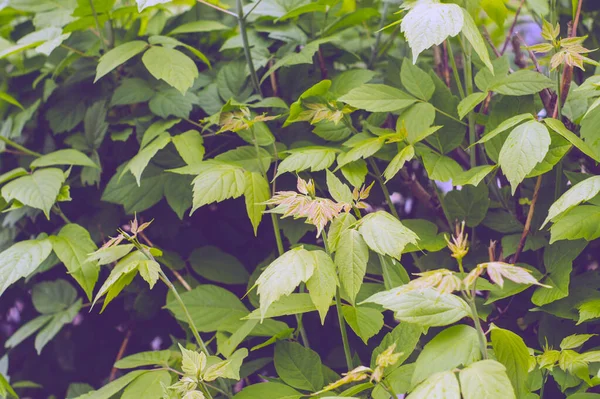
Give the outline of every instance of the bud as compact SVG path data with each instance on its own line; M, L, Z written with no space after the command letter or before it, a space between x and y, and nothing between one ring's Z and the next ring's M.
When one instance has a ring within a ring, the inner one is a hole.
M419 273L414 274L421 277L412 281L408 284L412 289L434 288L441 293L449 293L461 289L462 282L453 272L447 269L438 269L436 270Z
M455 229L455 233L452 237L452 242L445 236L448 248L452 251L452 255L450 255L458 260L462 260L467 254L469 249L468 238L468 234L464 234L465 222L463 221L460 225L456 223Z

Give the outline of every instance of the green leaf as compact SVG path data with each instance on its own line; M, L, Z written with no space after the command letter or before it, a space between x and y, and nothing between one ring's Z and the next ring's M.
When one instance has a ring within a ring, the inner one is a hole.
M154 205L163 198L165 187L165 182L168 177L162 170L150 164L146 169L139 187L134 176L128 173L119 179L120 170L111 178L102 195L102 200L112 203L122 204L126 212L130 214L142 211Z
M491 328L491 341L496 358L506 369L506 373L518 398L522 398L526 396L529 391L527 384L530 357L529 351L522 338L516 334L508 330L502 329L492 325Z
M558 217L574 207L595 197L600 191L600 176L595 176L584 180L574 185L555 202L553 203L548 212L548 215L541 227L543 227L550 221L555 221Z
M142 149L163 133L167 132L174 126L181 122L181 119L170 119L166 120L160 120L152 124L145 130L141 140L140 148Z
M295 388L315 392L321 389L324 384L324 377L322 371L321 359L317 353L297 343L292 342L280 341L275 345L274 363L278 376L286 383Z
M478 144L484 143L492 139L502 133L518 125L522 122L528 120L534 120L533 114L527 113L523 114L517 115L506 120L501 123L494 129L485 135L479 140L475 143Z
M24 176L14 180L2 187L1 192L2 197L7 201L16 200L25 205L42 210L49 220L50 215L50 211L56 200L60 191L61 187L65 180L65 174L60 169L54 168L48 168L35 171L30 175Z
M257 151L254 146L242 146L217 155L214 159L217 161L225 162L231 164L238 165L247 171L260 173L262 174L268 170L273 157L270 153L263 148L261 148Z
M19 167L14 169L0 175L0 184L4 184L5 183L16 178L27 175L29 173L24 169L20 167Z
M335 160L337 151L335 149L328 147L314 147L310 146L294 150L287 151L289 155L277 166L277 176L287 172L298 172L310 169L311 172L314 172L329 168Z
M369 255L368 246L358 231L354 229L346 229L340 234L335 257L335 262L339 275L341 286L344 291L348 296L353 305L362 284L366 272Z
M0 100L6 101L7 102L24 110L24 107L12 96L7 93L2 91L1 93L0 91Z
M494 81L489 90L500 94L512 96L521 96L533 94L536 94L544 89L552 87L553 83L549 78L538 72L522 69L498 79Z
M557 220L550 229L551 233L550 244L560 240L575 240L583 238L588 241L592 241L600 236L600 207L591 205L583 205L573 208Z
M338 168L342 167L350 163L358 160L362 158L367 158L373 155L383 147L384 143L384 139L377 137L372 137L353 143L351 150L345 153L340 153L337 160L338 164Z
M160 365L166 365L171 357L172 353L170 350L164 350L160 351L150 351L137 353L123 358L117 361L113 366L120 369L128 369L135 368L143 366Z
M222 326L225 319L230 320L239 320L249 314L246 308L236 295L225 289L214 285L200 285L191 290L180 295L189 312L196 326L200 332L213 332L218 330ZM185 314L181 308L181 306L172 296L167 299L166 308L170 310L179 321L187 322Z
M71 276L77 281L87 294L88 300L91 300L94 287L98 279L99 269L98 262L88 260L89 255L97 250L97 246L91 239L90 235L86 229L76 224L66 224L60 231L57 236L51 236L50 241L52 244L52 248L58 257L64 264Z
M560 344L560 350L575 349L581 347L583 344L596 335L597 334L574 334L569 336L568 336L563 339Z
M77 292L67 281L60 279L59 280L42 282L34 286L32 290L31 297L34 307L39 313L46 314L53 314L65 310L74 303L77 298Z
M264 383L260 383L247 386L240 392L233 397L236 399L299 399L304 395L290 387L281 383L271 382L266 382Z
M321 323L323 324L328 311L332 303L338 285L338 281L336 272L336 268L331 258L326 252L318 250L309 252L314 257L314 270L311 276L306 281L306 285L309 291L310 297L318 311L321 319Z
M413 3L412 7L402 20L401 28L412 51L413 59L413 63L416 63L418 55L425 50L435 45L441 44L446 38L455 36L463 29L464 21L464 16L461 7L455 4L442 4L436 1L419 2Z
M79 299L69 307L69 308L58 313L55 313L49 323L44 326L37 335L35 341L35 348L38 354L39 355L48 342L50 342L60 331L65 324L71 323L81 309L82 303L81 299Z
M288 251L279 257L267 267L256 281L257 291L260 297L260 303L261 321L265 315L267 310L271 304L283 296L290 295L301 282L307 282L314 272L316 267L315 263L317 260L313 254L301 247L298 247Z
M372 71L363 69L356 69L343 72L333 78L331 84L329 91L337 97L344 95L350 91L372 80L376 73Z
M486 14L497 24L499 28L503 28L507 17L508 11L505 5L503 0L482 0L481 5Z
M357 307L344 305L342 308L342 312L345 320L352 329L363 341L366 345L369 339L378 333L382 328L384 323L383 316L380 311L369 307L363 307L361 306Z
M480 224L486 216L490 203L489 192L488 188L484 183L476 187L469 185L462 188L460 191L456 190L450 191L443 199L446 210L449 220L465 221L468 227L474 227Z
M407 244L417 244L418 236L406 227L398 220L388 213L383 211L378 211L367 215L360 221L358 229L370 249L382 255L387 255L395 258L399 260L404 249Z
M96 76L94 82L96 82L101 78L119 66L143 51L149 46L145 41L134 40L123 44L109 51L100 58L96 71Z
M455 161L451 158L431 151L429 151L422 156L423 163L430 179L446 182L454 179L455 176L460 176L463 172L462 167Z
M122 283L127 280L124 276L132 275L131 280L135 275L140 261L148 259L139 251L134 252L129 254L120 259L112 270L110 274L98 291L92 304L92 307L103 295L108 294L103 305L103 310L107 305L124 287L126 285ZM117 287L112 292L108 291L114 286Z
M136 399L140 398L149 399L161 399L163 395L162 385L167 386L171 384L171 377L169 372L165 370L160 370L158 371L151 371L140 376L127 386L122 394L121 399Z
M582 304L578 305L579 315L579 319L577 323L578 325L588 320L595 319L600 317L600 299L593 299L589 300L585 300Z
M189 261L190 265L194 271L203 277L209 280L225 284L246 284L249 278L249 274L240 261L233 256L222 251L218 248L213 246L206 246L196 249L190 254Z
M157 261L145 259L147 260L140 260L137 267L140 275L148 284L151 290L159 279L159 273L161 269Z
M402 84L409 93L422 100L427 101L431 98L435 90L435 86L430 76L425 72L405 58L402 63L400 76Z
M123 176L129 170L135 178L139 187L141 184L141 177L149 162L156 154L159 151L168 145L171 141L171 137L167 132L163 132L153 141L145 147L143 148L133 157L122 171L120 176Z
M58 165L69 165L86 166L98 169L99 166L83 153L74 149L63 149L47 154L35 159L30 166L35 168Z
M174 175L166 181L164 189L164 194L169 205L176 213L180 220L183 220L185 213L192 205L192 188L191 184L193 179L191 176L179 175Z
M203 139L199 132L194 129L172 137L172 141L181 157L187 165L193 165L202 162L205 153L205 149L203 143Z
M262 219L264 211L266 210L266 206L264 203L270 198L271 194L269 183L260 173L246 171L245 173L246 187L244 193L246 207L247 213L253 227L255 236L257 233L258 227Z
M209 32L219 30L229 30L229 27L217 21L209 20L199 20L179 25L173 30L168 34L171 35L181 34L188 33L192 33Z
M177 50L164 47L153 46L143 55L142 60L149 72L157 79L161 79L173 87L180 91L183 96L186 92L192 85L194 81L198 76L198 70L196 65L189 57Z
M356 187L360 187L365 181L366 176L368 173L368 169L366 163L362 158L344 165L341 169L342 173L346 179L352 186Z
M567 140L585 154L596 161L600 162L600 156L591 147L572 132L566 128L562 121L555 119L551 118L547 118L543 120L554 132L560 135Z
M80 396L75 399L109 399L120 391L136 379L142 375L152 371L146 370L137 370L126 374L104 386L98 390Z
M463 369L459 372L459 377L462 394L464 399L479 399L483 397L491 399L515 399L514 389L510 389L511 385L504 366L500 363L494 360L482 360L471 365Z
M23 325L8 338L3 346L7 349L14 348L43 327L53 318L53 315L41 315L31 320Z
M146 80L138 78L127 78L129 79L124 79L114 92L111 99L111 105L115 106L118 105L128 105L147 102L151 99L155 92Z
M480 92L478 93L474 93L468 96L461 101L458 106L458 113L461 120L469 113L478 105L486 99L488 94L487 92Z
M126 255L134 249L134 244L126 244L122 245L102 248L90 254L86 261L89 262L97 261L99 265L105 265L117 261Z
M401 150L392 160L388 165L385 170L383 174L386 179L386 183L394 177L401 170L405 163L409 161L414 157L415 153L413 145L408 145Z
M201 170L193 182L193 206L190 214L200 207L213 202L220 202L229 198L239 198L244 192L247 184L244 170L237 166L217 161L204 161Z
M459 174L454 176L452 180L453 184L463 186L467 185L478 186L483 179L491 172L496 169L496 165L482 165L470 169Z
M406 399L461 399L459 383L453 371L446 371L444 372L436 373L419 385L416 388Z
M271 304L264 316L264 318L270 318L311 312L317 310L308 293L293 293L288 296L283 297ZM250 313L251 314L245 317L252 320L257 319L262 319L263 317L259 308Z
M240 328L236 329L231 336L227 337L227 339L223 341L218 340L218 351L226 357L229 357L235 350L254 329L258 325L259 321L257 320L247 320L242 324Z
M514 194L518 184L522 182L526 175L532 171L536 164L542 161L549 149L551 140L550 135L546 127L542 124L536 121L530 121L519 126L511 132L503 145L499 155L499 164L511 185L512 193Z
M446 371L450 371L460 366L467 366L481 359L481 355L478 338L478 331L471 327L466 325L457 325L448 328L439 333L430 341L425 346L416 361L416 365L411 384L415 386L436 373Z
M341 182L341 180L334 175L331 171L327 170L326 173L326 179L327 187L331 196L336 202L340 203L353 204L353 199L352 192L348 186Z
M422 333L422 329L420 326L410 323L402 322L395 327L392 331L386 334L378 346L373 351L371 358L371 368L375 368L377 356L387 349L393 344L396 343L396 353L402 353L395 365L389 366L388 370L398 367L404 363L411 355L415 349L418 343ZM410 389L410 379L413 373L412 371L408 377L408 384ZM410 366L414 366L413 362Z
M38 268L42 263L50 254L52 250L52 246L49 239L42 239L38 240L31 240L23 241L13 244L11 247L0 253L0 296L11 285L22 277L26 277Z
M340 101L357 108L372 112L384 112L397 111L408 107L417 101L415 98L400 90L390 86L379 84L365 84L352 90L338 99Z
M166 118L173 116L180 118L188 118L192 110L194 104L198 103L198 97L190 91L183 94L174 87L162 87L159 91L154 94L149 103L150 112L162 118Z
M413 291L403 292L403 286L387 291L382 292L371 296L363 302L373 302L395 312L395 317L402 321L417 324L423 327L442 326L451 324L471 314L470 309L466 302L455 295L449 294L441 294L433 289L424 289Z
M466 9L462 8L461 10L463 14L464 20L464 24L462 29L462 33L467 40L471 45L473 49L491 72L494 72L494 68L490 59L486 44L475 22L469 13Z

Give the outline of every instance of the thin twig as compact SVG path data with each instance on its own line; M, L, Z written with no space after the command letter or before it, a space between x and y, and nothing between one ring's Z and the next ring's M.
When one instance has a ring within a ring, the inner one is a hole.
M551 92L547 88L542 90L539 94L544 106L548 113L549 113L552 108L552 104L554 100ZM518 32L515 35L520 42L522 46L524 46L528 52L530 58L533 63L535 68L538 73L542 73L541 68L536 56L533 52L526 44L523 39Z
M0 136L0 141L2 141L7 145L12 147L26 154L37 157L41 157L43 155L42 154L32 151L21 145L1 135Z
M384 2L383 8L379 25L375 42L372 48L372 52L367 65L367 69L371 69L377 58L378 53L378 49L381 39L383 32L383 30L387 16L389 7L389 2Z
M99 36L100 40L101 40L102 46L105 52L109 51L108 50L100 23L98 17L98 16L93 3L93 0L88 0L88 2L92 11L93 16Z
M245 14L243 18L246 19L247 19L249 15L253 12L262 1L263 0L259 0L257 1L256 1L250 10Z
M319 67L321 73L321 77L323 80L327 79L328 75L328 71L327 69L325 60L320 47L319 48L317 52L317 55Z
M534 191L529 210L524 228L521 236L520 241L511 263L516 264L519 257L525 245L527 237L531 227L531 224L535 209L535 206L538 198L542 180L543 175L539 175L535 186Z
M521 1L516 11L514 19L509 30L509 32L504 42L502 49L499 54L503 55L504 54L513 35L518 19L520 13L525 2L525 0L521 0Z
M182 276L179 272L173 269L169 270L174 274L177 279L187 291L191 291L192 289L190 285L188 283ZM151 240L147 237L143 231L142 232L138 232L138 236L150 247L154 247L154 245Z
M64 44L61 44L60 46L66 49L83 57L90 58L96 58L95 56L89 55L82 52L74 48Z
M128 328L119 350L115 359L115 363L122 359L126 350L129 341L132 334L132 329ZM117 367L113 367L110 374L109 379L109 381L113 381L115 379L118 369Z
M262 93L259 80L254 66L250 49L246 28L246 22L244 18L242 0L236 0L237 10L237 14L238 24L242 41L245 56L248 68L250 75L251 81L257 93L262 97Z
M233 12L220 7L216 5L203 0L196 0L200 3L210 7L219 11L235 17L237 20L238 16L237 14Z

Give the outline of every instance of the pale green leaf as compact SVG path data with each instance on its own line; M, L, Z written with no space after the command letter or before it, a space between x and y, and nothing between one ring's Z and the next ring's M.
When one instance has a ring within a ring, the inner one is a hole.
M344 305L342 308L342 312L345 320L352 329L362 340L366 345L369 339L378 333L382 328L384 323L383 316L380 311L369 307L361 307L363 306L356 307Z
M319 312L322 324L323 324L328 311L332 303L338 284L335 265L331 258L326 252L318 250L310 252L314 259L314 270L311 276L305 281L312 301Z
M23 325L8 338L3 346L8 349L15 347L46 325L53 317L53 315L41 315L31 320Z
M504 3L504 0L482 0L481 5L486 14L499 26L497 27L503 28L508 12L507 8Z
M38 240L29 240L16 243L4 251L0 253L0 295L2 295L7 288L21 278L26 277L38 268L42 263L50 254L52 250L52 246L49 239L42 239Z
M419 385L407 397L407 399L461 399L459 383L453 371L446 371L444 372L436 373Z
M470 169L458 174L453 176L452 182L454 185L461 186L469 185L478 186L483 179L496 168L496 165L482 165Z
M307 282L314 272L316 260L312 253L301 247L298 247L288 251L279 257L266 268L256 281L257 291L260 297L260 302L261 320L265 315L267 310L271 304L283 296L291 294L301 282Z
M580 138L572 132L566 128L562 121L555 119L551 118L547 118L542 120L554 131L560 135L567 140L585 154L600 163L600 156L586 143Z
M147 42L136 40L134 41L127 42L109 51L100 58L97 68L96 75L94 82L95 82L119 66L143 51L148 47Z
M435 86L432 79L428 74L418 67L414 65L406 58L405 58L402 63L400 74L402 84L408 92L422 100L427 101L431 98L435 90Z
M121 176L128 171L132 172L139 187L141 184L141 177L143 172L152 158L156 155L156 153L168 145L171 141L171 137L168 132L163 132L153 141L141 150L133 157L122 171Z
M112 286L117 283L120 278L136 270L138 265L141 260L145 260L147 259L141 252L137 251L124 256L119 261L112 270L110 274L98 291L93 302L92 307L103 295L107 293ZM103 305L107 306L108 298Z
M99 269L98 261L88 259L89 255L97 250L97 246L91 239L90 235L86 229L76 224L66 224L60 231L58 235L50 237L53 250L64 265L69 273L80 285L86 293L89 300L91 300L94 287L98 279Z
M499 124L496 128L484 135L481 139L475 143L478 144L484 143L490 140L509 129L514 127L527 120L533 120L534 116L531 114L527 113L514 116L506 120Z
M305 170L309 170L313 172L319 171L330 167L335 160L337 151L335 149L328 147L312 147L310 146L288 151L289 155L277 166L277 176L287 172L299 172Z
M199 20L197 21L189 22L178 26L168 34L171 35L181 34L188 33L193 33L208 32L220 30L228 30L231 28L217 21L209 20Z
M553 84L551 80L542 74L538 72L530 70L522 69L498 79L494 81L489 90L500 94L514 96L521 96L533 94L536 94L542 90L551 87Z
M190 214L200 207L213 202L219 202L229 198L235 198L239 197L243 194L246 187L246 178L244 172L240 167L225 163L216 161L206 161L201 164L203 167L193 182L193 206Z
M408 107L417 101L415 98L400 90L390 86L379 84L365 84L352 90L337 100L341 101L357 108L372 112L387 112L400 110Z
M44 326L36 336L34 345L36 350L39 355L48 342L50 342L60 331L65 324L71 323L81 309L82 303L81 299L80 299L69 307L69 308L58 313L55 313L49 323Z
M182 371L188 376L194 378L198 378L207 365L207 358L205 354L192 350L184 348L181 344L178 344L180 350L182 355Z
M83 153L74 149L63 149L47 154L35 159L30 166L35 168L58 165L69 165L86 166L98 169L99 166Z
M561 215L565 212L582 203L590 200L600 193L600 176L595 176L584 180L574 185L555 202L553 203L548 212L548 214L542 226L543 227L550 221L556 220Z
M570 210L554 222L550 230L551 234L550 244L560 240L575 240L583 238L588 241L592 241L600 236L600 207L591 205L580 205Z
M464 98L458 105L458 112L460 119L464 118L467 114L471 112L474 108L486 99L488 94L487 92L480 92L478 93L474 93Z
M429 151L422 156L423 163L430 179L446 182L454 179L455 176L459 176L463 173L463 169L456 161L451 158L432 151Z
M148 370L137 370L126 374L119 378L113 381L99 389L80 396L75 399L109 399L113 396L119 392L137 378L144 374L152 372Z
M317 310L308 293L293 293L288 296L283 297L271 304L264 316L264 318L271 318L289 315L300 314L316 311ZM252 320L259 319L259 320L263 318L259 308L250 313L246 318Z
M483 398L490 399L515 399L515 394L510 381L506 373L505 367L500 363L494 360L482 360L467 367L459 372L459 377L463 399L479 399Z
M341 234L338 243L338 249L335 256L335 262L339 275L341 286L353 304L362 285L366 272L369 255L368 247L361 235L356 229L346 229Z
M425 50L435 45L439 45L449 37L454 37L463 29L464 21L464 16L461 7L455 4L443 4L436 0L424 1L417 2L403 18L401 24L401 30L405 35L407 41L412 51L413 63L416 63L418 55Z
M174 126L181 122L181 119L167 119L163 120L160 120L152 124L145 130L141 140L140 148L142 149L163 133L166 132Z
M171 357L172 353L170 350L164 350L160 351L152 351L142 352L127 356L117 361L113 366L120 369L126 369L135 368L143 366L158 365L166 365Z
M515 128L509 135L503 145L499 155L499 164L511 185L512 193L514 193L517 187L522 181L546 155L550 146L551 139L547 128L542 124L536 121L529 121Z
M65 180L65 175L62 170L55 168L49 168L36 171L29 175L13 180L1 188L2 197L7 201L16 200L25 205L42 210L49 220L50 211L56 200L63 184Z
M398 220L388 213L383 211L378 211L367 215L360 221L358 230L369 247L374 251L382 255L387 255L395 258L399 260L404 249L407 244L417 244L418 236L406 227Z
M337 251L339 242L344 231L356 222L356 218L350 213L346 213L344 212L335 217L331 223L327 234L329 249L332 253Z
M391 179L401 170L405 163L409 161L414 157L415 153L413 145L408 145L402 149L399 153L395 155L391 162L387 166L383 174L386 179L386 183Z
M140 260L138 264L138 270L140 275L148 284L151 290L159 279L159 273L161 269L159 263L153 260L144 259L146 260Z
M205 153L205 149L203 143L203 139L199 132L194 129L172 137L172 141L183 160L189 165L193 165L202 162Z
M240 166L247 171L260 173L262 174L268 170L273 157L270 153L263 148L256 149L254 146L241 146L217 155L214 159L217 161L225 162L231 164Z
M433 289L425 289L403 292L403 286L379 293L368 298L363 302L371 302L379 304L385 308L393 311L397 319L407 322L417 324L423 327L442 326L451 324L471 314L470 308L467 303L456 295L448 294L442 294Z
M158 46L153 46L143 55L142 60L149 72L157 79L162 79L170 85L180 91L183 96L186 92L192 85L194 81L198 76L198 70L196 65L189 57L177 50Z
M46 314L53 314L65 310L74 303L77 298L77 292L67 281L60 279L53 281L46 281L35 285L32 290L31 295L32 302L35 308L39 313Z
M331 171L327 170L326 173L326 179L327 187L331 196L336 202L340 203L353 204L353 199L352 192L348 186L341 182L341 180L334 175Z
M233 397L236 399L299 399L305 395L288 386L280 383L272 382L266 382L264 383L260 383L247 386L240 392Z
M560 350L575 349L581 347L583 344L593 337L598 334L574 334L566 337L561 341L560 346Z
M358 160L362 158L367 158L373 155L383 147L384 143L384 139L377 137L372 137L353 143L353 147L349 151L344 153L340 153L337 160L338 168L342 167L350 163Z
M120 399L137 399L141 398L148 399L161 399L163 395L162 385L167 386L171 384L171 376L169 372L165 370L161 370L157 371L152 371L142 375L137 378L126 387Z
M262 219L266 206L264 202L270 198L271 194L269 183L260 173L246 171L245 174L246 185L244 193L246 208L247 213L253 227L255 236L257 233L258 227Z
M490 59L486 44L475 22L469 13L466 9L462 8L461 10L463 14L464 20L464 24L462 29L462 33L467 40L471 45L473 49L491 72L494 72L494 69Z
M426 344L416 360L416 364L411 383L414 387L437 372L450 371L461 366L465 367L481 359L481 355L478 338L478 331L471 327L466 325L458 325L447 328L438 334Z
M506 369L506 373L518 398L524 398L529 391L527 384L530 358L529 351L522 338L516 334L508 330L502 329L492 325L491 328L491 341L496 358Z

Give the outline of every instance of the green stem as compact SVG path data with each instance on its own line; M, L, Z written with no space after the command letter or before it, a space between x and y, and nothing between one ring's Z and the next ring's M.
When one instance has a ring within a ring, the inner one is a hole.
M40 157L43 155L42 154L32 151L23 146L19 144L18 144L10 139L0 135L0 141L4 142L5 144L14 148L26 154L36 157Z
M240 31L241 36L246 60L249 70L252 83L257 93L262 97L262 93L259 80L256 73L252 59L246 28L246 22L244 16L243 9L242 0L236 0L237 8L238 24Z
M247 19L250 14L255 10L262 1L263 0L259 0L257 1L256 1L251 9L245 14L243 18L246 19Z
M557 109L555 113L557 115L552 115L552 117L556 117L556 119L561 120L562 118L562 106L561 102L562 92L561 72L562 68L561 68L556 72L557 88ZM562 176L563 172L562 161L559 161L556 168L555 177L555 187L554 200L556 201L559 197L562 191Z
M471 308L472 316L476 329L478 333L478 339L482 356L484 360L488 358L487 351L487 340L484 332L481 325L477 311L475 300L474 296L471 296L468 301L470 308Z
M63 213L58 204L57 204L53 206L52 209L66 224L70 224L71 222L67 216Z
M459 74L454 55L450 41L448 41L447 50L448 48L448 54L453 72L453 75L457 85L461 99L465 99L465 94Z
M341 333L342 340L346 362L348 370L349 371L353 369L353 365L352 356L349 343L348 338L345 321L343 316L339 286L337 286L335 295L337 316ZM323 230L322 235L323 240L325 249L327 254L331 256L331 253L328 244L327 234L325 230Z
M101 41L102 46L105 52L105 54L108 50L105 40L104 36L103 31L100 26L100 24L97 13L94 6L93 1L94 0L88 0L95 22L96 27Z
M371 69L377 58L379 46L383 32L383 28L385 25L385 23L387 16L390 2L384 2L383 8L376 38L375 43L374 43L369 61L367 65L367 69Z
M399 219L399 215L396 209L394 204L392 203L390 194L381 176L381 173L374 159L370 158L368 160L372 168L375 173L375 177L377 180L384 194L385 200L393 216Z
M473 81L472 70L471 47L468 45L464 54L464 76L467 96L473 94ZM469 144L473 145L477 140L475 124L475 115L472 110L468 115L469 140ZM470 167L472 168L476 166L476 153L477 149L474 147L472 147L469 154L470 156Z

